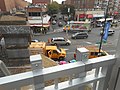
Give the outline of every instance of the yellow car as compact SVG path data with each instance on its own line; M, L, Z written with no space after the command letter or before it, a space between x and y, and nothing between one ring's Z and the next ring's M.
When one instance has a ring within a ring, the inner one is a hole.
M68 25L67 25L63 27L63 31L70 30L70 26Z

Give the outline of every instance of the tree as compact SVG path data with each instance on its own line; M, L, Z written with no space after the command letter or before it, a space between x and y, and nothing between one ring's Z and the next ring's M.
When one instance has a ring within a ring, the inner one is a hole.
M73 21L75 13L75 9L74 6L70 5L60 5L60 10L62 15L63 14L69 16L70 14L69 20L71 20L72 19ZM70 8L70 11L68 13L68 8Z
M47 9L48 7L48 12L47 10L48 14L52 15L50 14L57 14L59 10L59 5L55 0L52 4L48 4Z
M68 14L66 15L73 14L75 13L75 9L74 6L70 5L60 5L60 9L62 14ZM68 12L68 8L70 8L70 12Z

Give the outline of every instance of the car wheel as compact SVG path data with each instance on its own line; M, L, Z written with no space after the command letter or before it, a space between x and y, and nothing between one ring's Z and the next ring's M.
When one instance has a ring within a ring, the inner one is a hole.
M60 62L62 60L64 60L64 57L59 57Z
M53 44L56 46L57 46L57 43Z
M70 43L66 43L67 46L71 44Z

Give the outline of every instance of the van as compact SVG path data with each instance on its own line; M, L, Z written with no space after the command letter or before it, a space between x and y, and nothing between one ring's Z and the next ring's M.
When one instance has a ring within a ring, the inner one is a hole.
M86 32L79 32L74 34L70 37L73 39L79 39L84 38L88 38L88 33Z
M108 31L108 36L112 35L116 32L114 30L110 28ZM103 31L101 31L100 34L101 36L103 33ZM105 32L104 31L104 33L105 33Z
M46 56L48 56L48 57L53 59L64 60L64 59L66 56L66 51L64 49L56 47L57 46L46 46L45 51L44 51Z
M70 45L71 43L71 41L66 38L62 37L53 37L55 38L50 38L48 39L48 43L52 45Z

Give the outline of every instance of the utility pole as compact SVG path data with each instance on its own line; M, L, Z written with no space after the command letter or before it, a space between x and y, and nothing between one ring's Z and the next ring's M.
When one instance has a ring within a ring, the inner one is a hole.
M99 50L99 56L101 53L102 43L103 41L104 31L106 23L106 21L108 10L109 4L109 0L105 0L107 1L107 8L105 10L105 14L104 12L105 19L103 27L103 34L102 34L100 43Z
M68 8L68 19L69 29L70 27L70 8ZM66 29L66 34L68 38L68 29Z
M41 13L41 22L42 32L44 32L43 29L43 17L42 10L43 6L41 5L40 4L41 11L40 15Z

